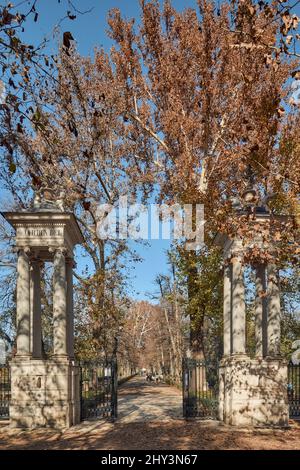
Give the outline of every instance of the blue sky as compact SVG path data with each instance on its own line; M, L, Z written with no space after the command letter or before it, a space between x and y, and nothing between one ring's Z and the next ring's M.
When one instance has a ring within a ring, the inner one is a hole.
M70 31L77 42L79 52L86 55L92 54L95 46L102 46L107 50L111 47L112 43L106 34L107 28L107 16L110 9L115 8L119 8L125 17L138 19L140 10L139 4L139 0L73 0L73 4L81 11L87 11L92 9L92 11L83 15L77 14L76 20L65 19L61 25L62 31ZM39 15L37 23L32 23L30 28L27 27L26 35L29 40L37 41L44 36L50 39L52 36L53 27L65 16L67 0L61 0L60 5L57 0L39 0L38 5L38 9ZM173 0L173 5L179 10L196 5L196 0ZM53 51L56 52L56 45L53 41Z

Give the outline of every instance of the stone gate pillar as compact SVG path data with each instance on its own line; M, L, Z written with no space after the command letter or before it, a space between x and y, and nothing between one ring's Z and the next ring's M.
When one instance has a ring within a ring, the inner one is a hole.
M31 314L30 318L31 330L31 353L33 358L40 359L42 358L42 347L41 314L41 272L40 274L41 262L37 259L32 258L31 263L31 269L30 302L30 308Z
M83 237L73 214L63 210L61 195L57 201L53 190L45 189L35 196L33 208L27 211L17 212L7 212L2 214L16 231L16 245L18 253L17 270L17 352L10 364L11 370L11 393L10 418L12 426L25 428L44 427L66 428L80 421L79 370L74 358L73 290L72 277L73 250L75 245L83 242ZM53 286L53 351L46 356L42 348L41 309L41 265L46 262L54 263Z
M67 353L70 358L74 358L74 334L71 333L74 331L74 323L73 300L73 268L75 264L73 258L66 258L66 283L67 295L66 299L67 303Z
M67 356L67 298L66 275L66 266L65 251L61 249L56 249L54 253L54 262L53 285L53 343L54 341L53 351L55 356Z
M255 301L255 353L257 358L261 358L267 356L267 312L266 293L267 289L266 282L266 265L260 264L255 266L255 270L256 274L255 283L256 292Z
M220 234L215 239L217 245L222 246L225 263L224 276L224 354L220 364L219 385L219 418L227 424L238 426L275 426L284 427L288 425L287 376L287 362L280 357L280 299L278 271L275 265L256 264L254 267L256 272L255 331L256 349L254 357L250 357L247 351L246 339L245 290L243 275L244 263L244 254L248 247L240 238L230 239ZM266 212L262 212L256 215L255 225L268 223L270 215ZM264 248L262 239L258 235L256 241L257 246Z
M23 357L30 356L30 267L28 253L30 248L26 247L18 249L17 272L17 337L16 341L17 345L17 356Z
M280 357L280 319L281 321L280 312L280 301L279 280L278 271L275 265L273 264L268 266L268 295L269 301L268 305L267 328L267 355L270 357Z
M232 294L231 290L232 278L232 274L231 265L226 265L224 269L224 285L223 300L224 298L223 307L223 327L224 349L224 356L229 356L232 350L231 339L232 335L231 328L231 306Z
M232 344L232 349L231 353L235 355L244 355L245 353L246 329L245 331L246 323L245 292L244 280L243 275L244 270L241 257L236 256L232 260L231 294L232 298L231 304L232 314L231 313L232 321L232 326L231 330L232 338L231 342Z

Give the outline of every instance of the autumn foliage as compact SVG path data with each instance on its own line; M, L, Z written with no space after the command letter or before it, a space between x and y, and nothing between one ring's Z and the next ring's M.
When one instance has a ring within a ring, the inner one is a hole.
M3 185L13 194L17 205L25 205L32 195L27 186L38 188L42 185L65 188L67 207L74 210L85 236L85 251L92 261L92 274L78 274L93 325L91 336L96 347L106 311L119 323L119 307L125 284L124 267L136 259L136 254L130 252L125 241L99 240L96 233L96 210L99 203L113 203L123 194L135 199L204 204L208 250L215 234L219 231L251 241L261 229L254 217L257 206L267 205L271 213L271 223L265 226L262 234L271 247L263 252L255 248L247 256L267 260L275 256L277 262L285 265L299 261L300 115L295 89L299 85L300 71L298 47L299 33L299 19L287 2L240 0L215 3L209 0L197 0L194 7L178 12L170 1L142 0L140 4L140 22L124 19L118 9L112 9L108 17L109 35L115 45L108 51L97 48L93 57L82 57L77 51L73 36L66 30L62 37L61 47L57 56L35 55L34 50L23 45L12 25L12 21L24 22L25 18L12 18L8 8L1 8L1 36L3 80L6 95L0 106L1 146L3 150L1 177ZM256 195L250 211L245 205L244 192L255 187ZM276 224L274 216L279 214L287 217ZM15 59L7 61L5 53L8 49ZM245 209L242 217L237 207ZM184 255L180 262L187 262Z

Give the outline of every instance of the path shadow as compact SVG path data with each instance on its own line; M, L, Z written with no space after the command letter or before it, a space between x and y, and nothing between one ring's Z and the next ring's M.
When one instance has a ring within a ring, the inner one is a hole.
M183 421L174 421L170 422L122 423L108 424L99 423L87 429L77 426L61 434L45 430L10 433L0 435L0 449L28 449L55 450L59 449L106 450L170 450L174 449L183 450L249 449L295 449L299 448L300 431L299 427L291 431L261 432L261 436L258 431L245 431L230 429L214 424L203 423L196 421L187 422Z

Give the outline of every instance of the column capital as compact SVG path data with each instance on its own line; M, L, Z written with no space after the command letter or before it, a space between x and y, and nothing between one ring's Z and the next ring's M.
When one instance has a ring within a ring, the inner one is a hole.
M236 252L234 253L233 253L229 261L230 264L239 263L243 264L243 265L247 263L244 263L244 258L243 253L240 253Z
M50 253L55 255L56 254L60 254L64 256L66 256L67 252L68 252L67 248L63 247L49 247L49 251Z
M13 251L17 253L18 255L23 254L27 255L27 256L31 255L32 251L31 247L27 246L20 247L18 246L16 247L15 247Z

